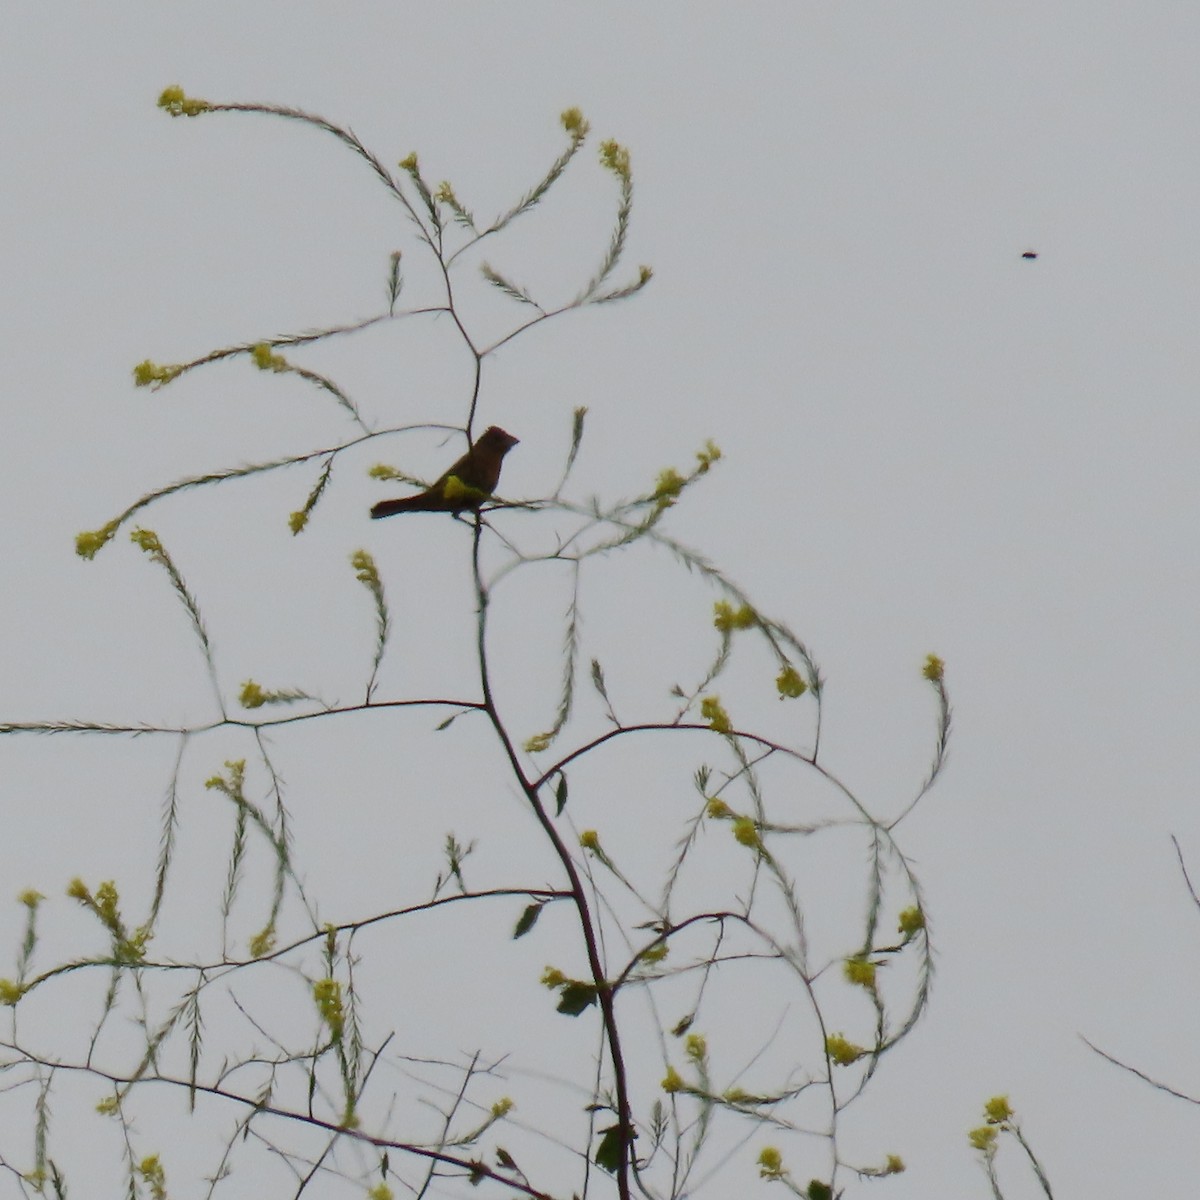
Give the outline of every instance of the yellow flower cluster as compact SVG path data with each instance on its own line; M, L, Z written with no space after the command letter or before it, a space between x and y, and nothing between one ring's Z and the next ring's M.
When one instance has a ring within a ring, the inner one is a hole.
M149 1186L153 1200L166 1200L167 1194L165 1179L165 1171L157 1154L145 1157L138 1165L137 1171Z
M112 936L112 952L114 959L121 963L134 964L144 960L146 946L152 935L148 925L140 926L130 933L124 927L119 910L119 895L114 881L105 881L98 885L94 894L78 876L68 886L66 895L77 900L97 917Z
M163 90L157 102L158 107L162 108L173 117L182 116L193 117L211 109L211 104L206 101L187 97L181 87L177 85L172 85Z
M243 793L246 759L226 761L224 765L230 772L228 779L216 774L205 781L206 789L217 790L235 799L240 799Z
M711 728L720 733L732 733L733 726L728 714L721 704L718 695L711 695L703 698L701 705L701 715L709 724Z
M658 503L660 507L667 507L673 504L687 482L674 468L667 468L660 472L656 482L653 497Z
M164 549L160 539L154 531L145 529L139 527L131 531L130 537L134 544L154 558L161 560L164 555Z
M170 382L180 374L184 368L179 364L167 365L156 364L149 360L145 360L135 366L133 373L136 387L151 387L156 389Z
M783 1178L787 1173L783 1165L781 1152L776 1147L768 1146L761 1151L758 1160L760 1168L760 1176L765 1179L771 1179L778 1180Z
M808 685L795 668L789 664L780 672L775 681L777 690L781 699L786 698L796 698L802 695L807 691Z
M590 126L579 108L573 107L564 111L559 118L563 127L571 136L573 141L577 143L582 141L590 131Z
M826 1040L826 1051L832 1061L839 1066L849 1065L861 1058L866 1052L864 1048L848 1041L842 1034L838 1033L829 1036Z
M624 182L628 182L631 176L631 164L629 150L616 141L609 139L600 144L600 154L602 165L615 174Z
M250 353L256 366L261 370L268 370L279 373L291 370L291 366L283 356L273 353L271 346L265 342L261 342L253 346Z
M331 978L325 978L314 982L312 989L313 998L321 1018L329 1028L332 1037L336 1040L340 1040L343 1034L345 1017L341 983Z
M748 604L744 604L735 609L728 601L720 600L715 602L713 607L714 615L713 625L720 631L726 633L736 629L746 629L755 626L758 622L758 616L754 609Z
M271 952L274 948L276 940L276 933L273 925L269 925L250 939L249 948L251 955L257 958L263 957Z
M746 815L733 819L732 830L735 838L741 845L754 849L760 849L762 845L761 835L755 821Z
M848 982L861 987L869 991L874 991L876 984L876 964L866 959L859 957L852 957L845 960L843 964L843 973Z
M95 531L84 531L76 536L76 553L81 557L88 560L92 560L98 551L111 540L119 526L119 522L111 521L100 529Z
M356 579L373 588L380 586L380 576L373 557L366 550L360 549L353 552L351 556L351 564L356 573Z

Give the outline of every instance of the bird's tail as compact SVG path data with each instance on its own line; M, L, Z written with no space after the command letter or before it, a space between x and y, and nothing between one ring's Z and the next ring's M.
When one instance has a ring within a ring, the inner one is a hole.
M436 511L435 507L424 493L409 497L386 500L376 503L370 510L371 519L377 519L403 512L424 511Z

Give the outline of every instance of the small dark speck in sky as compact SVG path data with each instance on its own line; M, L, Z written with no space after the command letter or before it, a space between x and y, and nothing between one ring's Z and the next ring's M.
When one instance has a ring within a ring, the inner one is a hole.
M1029 260L1033 260L1038 258L1038 252L1031 250L1027 250L1020 256L1024 259Z

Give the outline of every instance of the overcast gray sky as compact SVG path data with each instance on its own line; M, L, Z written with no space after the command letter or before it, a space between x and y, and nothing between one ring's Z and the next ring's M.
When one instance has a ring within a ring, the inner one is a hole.
M1078 1034L1199 1095L1200 922L1179 876L1168 835L1200 871L1197 714L1198 270L1196 126L1200 13L1182 4L1063 3L342 5L246 0L197 9L137 4L13 7L0 40L4 389L2 717L176 721L210 712L210 687L173 597L126 543L84 565L71 544L144 492L184 475L326 444L343 429L333 407L242 364L219 366L155 394L132 389L135 362L183 360L231 342L352 320L379 310L388 253L410 236L401 216L358 161L312 130L254 117L170 121L153 103L169 83L211 100L294 104L348 125L389 164L416 149L431 180L450 179L479 214L502 211L561 148L558 114L572 104L632 151L636 199L626 270L648 262L656 278L634 301L553 321L496 356L480 413L522 437L505 470L506 491L533 496L554 485L574 406L590 408L580 489L628 496L712 437L726 459L671 517L673 532L707 553L804 638L827 674L825 760L882 812L901 808L932 753L933 705L918 672L926 652L943 656L956 719L949 769L902 831L926 888L938 954L936 988L924 1023L882 1069L853 1144L902 1154L910 1171L876 1187L894 1198L987 1194L965 1137L987 1096L1008 1092L1060 1195L1191 1195L1197 1114L1097 1060ZM346 469L305 542L284 528L312 480L299 473L173 500L147 521L184 554L217 640L226 696L247 676L351 700L370 652L370 614L344 558L363 544L431 627L453 567L435 529L368 525L380 486ZM72 876L149 881L168 747L5 744L3 878L55 896ZM331 345L314 364L351 388L372 422L460 419L467 363L438 326ZM605 241L613 187L589 156L575 178L494 255L547 295L570 295ZM329 801L297 816L311 882L324 896L388 810L365 729L329 735L354 767L308 764ZM416 847L396 843L386 861L428 863L450 821L437 813ZM593 618L634 627L640 610L622 584ZM388 677L390 687L421 688L421 646ZM0 928L15 955L22 913L14 903ZM369 819L352 820L357 771Z

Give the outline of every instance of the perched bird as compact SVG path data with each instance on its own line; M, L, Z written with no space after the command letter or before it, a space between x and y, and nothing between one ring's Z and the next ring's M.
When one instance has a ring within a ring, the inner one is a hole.
M490 426L474 443L434 484L425 491L409 497L382 501L372 507L370 516L376 519L404 512L461 512L467 510L476 511L497 487L504 456L519 440L497 426Z

